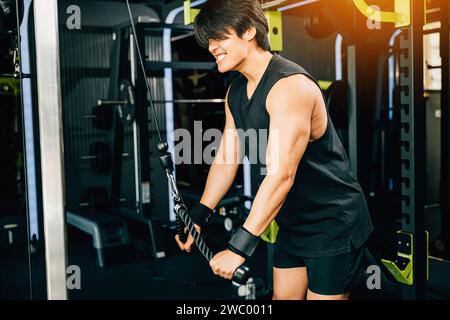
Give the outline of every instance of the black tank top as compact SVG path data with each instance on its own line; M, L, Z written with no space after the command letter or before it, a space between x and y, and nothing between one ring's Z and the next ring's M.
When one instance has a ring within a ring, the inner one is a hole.
M277 245L291 254L306 257L330 256L350 252L353 247L358 248L364 244L373 229L365 198L361 188L350 169L348 157L328 115L328 122L326 131L320 139L309 143L298 167L293 185L276 219L279 226ZM242 74L233 80L228 96L228 103L235 122L236 128L245 131L249 129L260 129L269 130L270 117L266 109L266 99L271 89L280 79L297 74L302 74L308 77L318 85L316 80L307 73L303 68L275 53L249 101L247 94L247 80ZM245 155L261 153L256 162L251 165L252 180L259 186L265 176L265 165L260 159L265 159L265 150L255 150L261 145L259 139L267 139L266 135L258 135L258 143L249 143L248 139L240 139L245 145Z

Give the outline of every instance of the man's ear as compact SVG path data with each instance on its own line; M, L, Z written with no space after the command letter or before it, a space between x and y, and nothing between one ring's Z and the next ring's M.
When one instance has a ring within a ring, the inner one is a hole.
M256 28L253 26L252 26L246 31L245 31L242 38L245 40L249 41L253 40L256 36Z

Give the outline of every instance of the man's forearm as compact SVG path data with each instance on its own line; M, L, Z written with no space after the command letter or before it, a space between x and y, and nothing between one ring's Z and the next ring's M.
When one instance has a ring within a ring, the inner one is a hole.
M201 203L212 209L214 209L221 200L226 194L232 185L236 176L240 164L232 163L234 164L219 163L216 161L214 161L209 171L205 189L201 198Z
M264 232L276 216L284 202L288 193L292 186L293 180L287 176L266 176L259 189L253 202L252 208L248 217L244 224L244 228L254 235L259 236Z

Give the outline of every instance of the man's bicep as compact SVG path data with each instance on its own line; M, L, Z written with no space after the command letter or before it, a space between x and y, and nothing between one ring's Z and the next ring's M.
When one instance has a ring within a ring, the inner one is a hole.
M268 174L279 174L292 176L295 175L298 165L305 151L309 141L310 126L304 115L299 115L291 114L291 116L281 115L278 117L271 118L270 131L266 157Z
M270 132L267 153L268 173L274 174L279 173L290 176L295 175L298 165L305 151L309 141L311 128L311 117L315 99L313 94L301 79L291 78L279 83L275 86L268 99L267 107L270 117Z

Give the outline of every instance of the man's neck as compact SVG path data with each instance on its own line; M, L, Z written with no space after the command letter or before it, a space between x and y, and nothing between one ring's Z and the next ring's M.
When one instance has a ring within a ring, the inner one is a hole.
M270 52L261 50L261 49L257 50L251 51L247 57L242 63L240 67L236 70L243 74L252 85L256 85L261 79L264 73L268 66L273 55Z

